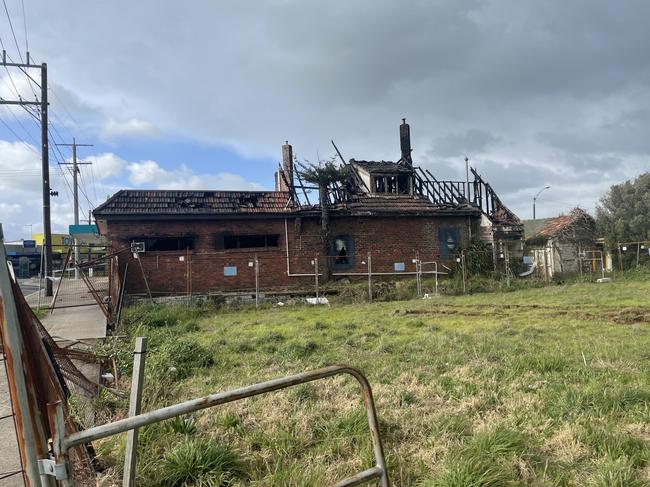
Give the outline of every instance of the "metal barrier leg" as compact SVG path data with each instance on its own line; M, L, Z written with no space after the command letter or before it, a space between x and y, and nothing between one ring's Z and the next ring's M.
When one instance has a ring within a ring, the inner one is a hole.
M141 427L164 420L212 407L318 380L343 374L352 375L361 385L367 417L371 435L376 465L354 476L339 482L334 486L339 487L358 485L374 479L380 479L381 487L390 487L374 400L369 382L360 370L344 365L336 365L252 385L195 399L110 423L74 433L61 440L61 455L57 457L57 463L65 460L67 451L72 447Z

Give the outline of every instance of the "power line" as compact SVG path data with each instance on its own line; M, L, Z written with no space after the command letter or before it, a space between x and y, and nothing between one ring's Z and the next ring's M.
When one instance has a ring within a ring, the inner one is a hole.
M93 165L90 166L91 172L91 177L92 185L95 201L97 202L99 201L96 188L97 187L96 182L96 178L95 178Z
M27 137L32 141L35 146L38 146L39 144L32 135L22 123L16 115L11 109L12 108L7 108L9 113L15 120L22 129L27 135ZM3 121L4 125L22 142L26 142L22 138L18 136L14 130L9 127L7 123Z
M81 124L77 121L67 108L65 104L62 99L58 96L57 92L53 88L49 88L50 92L61 106L61 107L74 126L76 126L85 138L89 138ZM32 56L31 56L34 63L38 63L36 59ZM72 137L72 133L68 134ZM66 124L61 123L62 126ZM52 115L56 118L56 115ZM52 109L49 110L52 111Z
M22 11L23 17L23 24L24 28L25 44L26 52L29 52L28 38L27 29L27 25L25 9L24 0L21 0Z
M13 38L17 49L19 57L22 63L24 62L23 59L17 39L13 26L9 12L7 7L6 0L3 0L4 7L6 15L8 19Z

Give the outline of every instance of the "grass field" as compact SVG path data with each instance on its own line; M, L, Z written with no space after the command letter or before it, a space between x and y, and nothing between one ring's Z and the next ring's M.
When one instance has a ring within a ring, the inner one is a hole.
M127 334L149 336L144 410L238 386L332 364L345 363L364 370L373 386L393 486L494 486L531 485L650 486L650 281L629 279L607 284L575 284L512 292L358 305L337 305L330 307L287 306L212 312L195 308L130 308L126 314ZM204 485L323 486L373 465L370 440L357 385L352 379L332 379L205 411L194 416L147 427L141 432L138 482L142 485ZM106 483L120 475L124 437L103 440L97 451L109 469ZM123 416L126 405L102 394L96 405L100 420ZM131 361L132 343L112 343L105 348L125 371Z

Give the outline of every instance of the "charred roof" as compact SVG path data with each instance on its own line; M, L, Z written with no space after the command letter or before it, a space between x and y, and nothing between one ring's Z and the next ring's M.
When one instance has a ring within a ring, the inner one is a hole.
M94 211L96 217L158 214L163 215L210 215L287 213L291 211L291 196L290 192L270 191L263 192L243 191L192 191L170 190L120 190Z
M413 172L413 169L398 162L386 161L371 161L350 159L350 163L356 165L369 173L393 173L402 172L409 173Z

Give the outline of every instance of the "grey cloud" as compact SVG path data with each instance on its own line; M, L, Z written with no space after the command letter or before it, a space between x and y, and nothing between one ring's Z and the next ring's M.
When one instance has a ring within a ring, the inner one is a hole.
M433 143L433 147L431 150L432 155L444 157L457 157L470 156L475 153L479 153L499 142L500 138L486 131L478 129L471 129L461 133L453 133L438 137Z
M76 114L85 120L92 118L97 131L107 118L148 120L163 132L211 144L230 146L243 153L277 157L280 144L288 138L300 156L330 151L329 138L334 138L348 158L395 158L399 153L397 125L403 116L412 123L414 158L439 165L442 173L462 174L462 151L477 152L496 164L478 169L519 204L518 188L529 188L541 180L555 185L586 181L594 189L583 198L597 197L603 180L616 182L633 176L649 149L646 127L650 110L649 3L643 0L620 2L597 0L522 2L518 0L457 2L452 0L397 2L386 0L361 0L353 2L279 1L223 2L198 1L184 7L177 3L154 1L79 2L72 8L41 0L30 6L31 45L41 60L49 61L51 78L84 101ZM461 169L438 162L457 155ZM634 164L616 164L632 155L641 159ZM87 115L86 106L96 107L99 116Z

